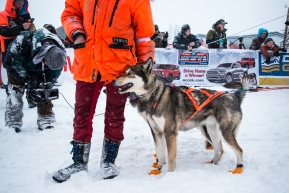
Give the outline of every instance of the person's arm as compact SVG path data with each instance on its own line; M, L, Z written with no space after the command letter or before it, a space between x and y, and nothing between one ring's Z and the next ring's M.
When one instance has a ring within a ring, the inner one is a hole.
M168 43L167 39L165 38L163 39L162 39L161 43L162 41L162 47L165 48L167 47Z
M194 44L193 48L198 48L200 46L200 42L198 38L197 37L193 35L193 39L195 39L193 41L195 45Z
M274 53L272 52L268 52L268 49L266 45L261 45L260 50L263 56L266 58L273 56Z
M136 1L135 9L133 10L132 11L132 25L134 26L135 34L136 49L137 63L141 63L146 62L151 57L153 61L154 60L155 48L155 43L149 38L153 36L155 30L154 29L154 23L152 17L152 13L151 9L150 2L149 0L146 0L142 1Z
M220 48L220 46L219 41L215 40L214 39L214 34L213 30L211 30L207 33L206 40L206 44L208 44L208 47L211 48Z
M7 50L7 54L4 62L3 63L3 67L5 67L8 74L9 74L10 78L13 78L13 82L17 82L19 84L24 84L27 74L27 72L24 66L24 63L26 59L21 53L23 41L23 39L22 34L20 38L20 36L16 36L18 37L12 41Z
M18 35L19 35L22 30L22 28L20 26L16 25L12 27L7 26L3 25L1 26L0 27L0 35L4 37L14 37Z
M182 44L181 45L179 36L175 36L173 43L173 47L177 49L181 49L186 50L188 49L188 45L184 44Z
M51 83L49 84L47 84L46 88L47 88L51 89L55 84L61 73L62 69L62 68L58 70L56 70L46 69L45 72L46 79L47 83Z
M254 38L252 41L252 42L249 49L252 50L258 50L259 49L258 44L256 39Z
M83 14L79 0L66 0L65 3L65 8L63 12L62 13L61 18L62 24L67 35L70 40L73 40L76 44L80 42L85 39L85 32L83 26ZM81 37L82 35L81 41L79 40L76 42L75 42L76 40L79 36Z

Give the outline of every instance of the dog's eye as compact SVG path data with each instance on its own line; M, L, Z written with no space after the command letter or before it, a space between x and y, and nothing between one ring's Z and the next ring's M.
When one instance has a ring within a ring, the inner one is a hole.
M129 72L125 75L130 76L131 74L131 72Z

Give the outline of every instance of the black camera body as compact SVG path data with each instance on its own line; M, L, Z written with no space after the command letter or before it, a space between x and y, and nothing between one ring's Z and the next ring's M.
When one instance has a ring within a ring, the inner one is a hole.
M50 100L54 100L59 98L59 92L57 88L55 89L28 89L26 92L26 98L31 101L35 104L40 104Z

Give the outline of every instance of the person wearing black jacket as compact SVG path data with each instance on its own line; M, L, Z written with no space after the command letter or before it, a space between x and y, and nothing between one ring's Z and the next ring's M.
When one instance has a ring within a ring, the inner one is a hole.
M173 47L177 49L187 50L191 51L193 48L197 48L201 45L200 44L199 40L195 35L191 34L190 26L188 24L184 24L181 29L181 33L180 31L177 36L175 36L173 43Z

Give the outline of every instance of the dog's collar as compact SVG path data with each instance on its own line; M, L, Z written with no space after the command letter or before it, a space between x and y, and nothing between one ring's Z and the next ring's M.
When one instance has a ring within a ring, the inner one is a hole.
M150 88L149 88L147 92L141 95L137 95L134 93L129 93L129 96L130 100L134 100L138 98L144 98L148 96L154 92L158 87L158 82L156 81L155 85Z

